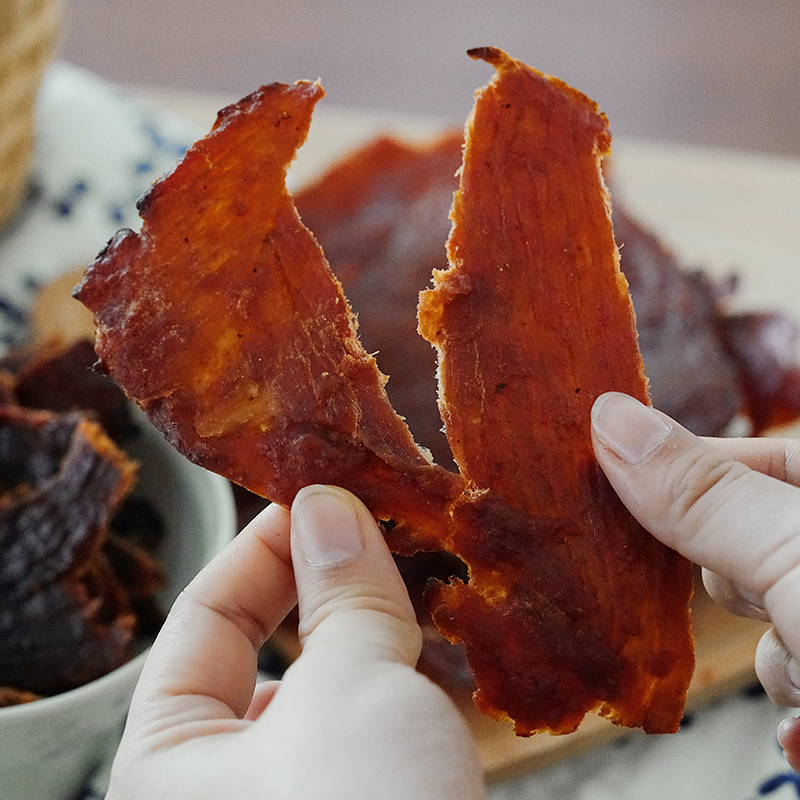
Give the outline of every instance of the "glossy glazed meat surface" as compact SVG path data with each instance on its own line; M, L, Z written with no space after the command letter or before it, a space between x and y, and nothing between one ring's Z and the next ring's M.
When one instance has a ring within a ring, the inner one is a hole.
M142 232L120 232L90 269L75 294L95 313L99 360L185 455L269 499L287 505L302 484L337 483L355 492L385 525L388 542L398 553L444 549L466 562L469 582L434 583L427 596L435 620L446 637L464 642L477 685L476 702L485 713L514 721L516 733L572 731L593 708L619 723L664 733L677 728L693 663L688 620L690 566L639 529L611 492L590 452L587 411L597 393L614 388L645 398L645 383L625 281L619 273L600 161L610 145L605 121L588 98L493 49L472 53L496 65L497 77L479 96L471 122L449 248L452 267L439 273L420 307L420 330L440 351L442 413L459 474L429 462L386 396L384 377L357 338L354 316L314 237L299 219L285 185L285 169L306 135L313 107L323 92L316 84L270 85L222 112L210 135L196 144L173 173L155 184L141 205Z
M544 728L566 733L593 707L618 722L660 732L677 729L693 663L687 606L691 591L690 564L652 539L620 504L594 458L588 422L593 399L606 390L623 391L647 402L646 380L637 345L633 310L618 263L601 163L611 146L606 120L587 97L493 49L475 54L496 66L497 78L479 95L470 123L448 247L451 268L436 274L434 288L421 296L420 332L438 347L440 360L440 404L453 454L474 493L470 503L456 507L457 531L452 549L470 566L470 584L440 585L429 591L434 618L446 636L465 643L478 685L477 701L491 713L511 715L521 733ZM493 636L504 643L502 650L491 646Z

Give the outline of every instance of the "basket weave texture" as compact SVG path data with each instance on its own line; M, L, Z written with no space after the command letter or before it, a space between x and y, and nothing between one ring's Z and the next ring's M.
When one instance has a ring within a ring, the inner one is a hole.
M12 216L24 194L34 145L35 109L36 99L45 69L53 54L60 29L62 10L62 0L0 0L0 227Z

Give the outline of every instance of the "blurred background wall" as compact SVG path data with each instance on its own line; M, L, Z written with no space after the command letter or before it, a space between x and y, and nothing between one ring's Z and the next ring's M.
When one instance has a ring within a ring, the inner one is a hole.
M610 117L613 134L667 141L739 148L800 156L800 0L509 0L205 0L66 0L66 28L61 55L118 83L174 88L239 97L262 83L321 77L331 104L434 114L461 125L471 106L474 89L489 80L490 67L469 61L464 52L471 46L494 45L546 72L553 73L593 97Z

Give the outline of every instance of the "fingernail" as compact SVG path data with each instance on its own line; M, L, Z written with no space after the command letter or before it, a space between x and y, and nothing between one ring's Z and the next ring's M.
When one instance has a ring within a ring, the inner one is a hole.
M792 717L783 719L778 725L777 732L777 737L779 745L785 748L786 742L793 728L797 723L797 719Z
M592 423L597 437L622 460L630 464L639 464L645 461L666 439L672 429L652 408L625 394L613 392L602 395L595 403L592 410Z
M338 488L318 485L305 488L298 493L292 506L292 528L304 560L309 566L317 568L326 567L341 563L353 557L364 549L358 517L348 494Z

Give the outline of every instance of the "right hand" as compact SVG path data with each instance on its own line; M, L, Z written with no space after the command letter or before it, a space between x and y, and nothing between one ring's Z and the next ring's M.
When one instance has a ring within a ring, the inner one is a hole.
M599 462L618 495L643 526L657 538L704 568L704 581L711 596L734 613L773 622L774 627L761 639L756 655L756 673L771 699L782 705L800 708L800 463L800 442L780 439L705 439L695 436L667 416L625 395L610 393L597 399L592 413L594 448ZM789 718L779 726L778 737L790 765L800 773L800 719Z

